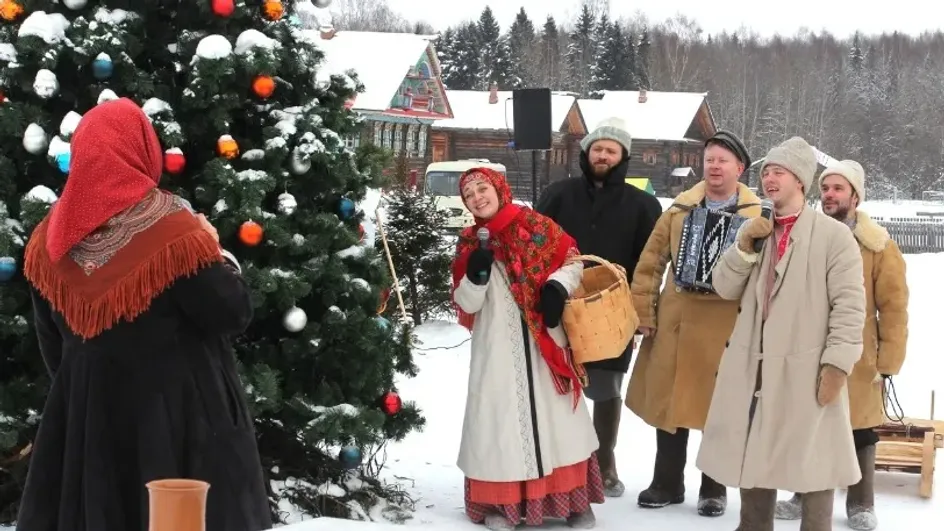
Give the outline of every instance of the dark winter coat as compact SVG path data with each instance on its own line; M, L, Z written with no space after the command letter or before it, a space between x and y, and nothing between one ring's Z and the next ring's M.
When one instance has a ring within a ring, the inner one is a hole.
M662 212L661 204L654 196L625 182L629 159L625 159L610 172L601 188L597 188L588 176L592 174L586 152L580 152L580 164L584 177L560 180L552 184L545 190L536 206L537 211L552 218L569 234L576 239L581 254L595 255L624 267L630 283L638 260L653 229ZM586 364L587 368L627 372L630 365L632 349L630 345L620 358Z
M180 278L152 301L150 308L133 322L124 321L86 342L71 332L63 319L37 291L33 291L34 317L43 357L53 379L36 442L17 524L17 531L148 531L148 495L145 483L160 478L195 478L209 483L207 531L258 531L271 528L270 511L253 426L228 337L245 331L253 316L249 290L237 269L228 263L214 263L190 277Z

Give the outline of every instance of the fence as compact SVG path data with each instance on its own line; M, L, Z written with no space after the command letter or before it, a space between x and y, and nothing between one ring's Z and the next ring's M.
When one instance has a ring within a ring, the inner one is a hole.
M891 237L905 254L938 253L944 252L944 218L926 217L874 217L875 221L887 229Z

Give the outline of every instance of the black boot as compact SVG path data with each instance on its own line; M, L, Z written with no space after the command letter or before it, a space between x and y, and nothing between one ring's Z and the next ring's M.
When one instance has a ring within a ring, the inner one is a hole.
M672 504L679 504L684 503L684 469L686 464L689 433L687 429L679 428L674 435L665 431L657 429L657 452L654 469L654 475L650 486L638 495L638 505L645 508L660 508Z
M605 497L619 497L623 495L625 488L618 476L615 460L615 451L623 402L621 396L613 399L600 402L594 402L593 413L593 421L600 445L597 454L599 464L604 483Z
M699 515L709 517L715 517L723 515L726 509L726 487L722 485L703 473L701 483L699 494L699 499L697 508Z

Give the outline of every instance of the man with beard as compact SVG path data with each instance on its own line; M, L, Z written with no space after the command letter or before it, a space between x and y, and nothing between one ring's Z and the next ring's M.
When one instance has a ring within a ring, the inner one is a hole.
M849 528L857 530L874 530L877 526L874 504L875 445L879 440L874 428L884 423L884 381L898 374L905 358L908 329L908 302L909 292L906 280L905 262L901 252L886 230L857 208L865 198L864 171L860 164L852 160L845 160L827 168L819 177L823 212L849 226L859 245L862 258L866 297L866 322L863 335L863 352L848 380L850 412L855 446L862 479L847 490L846 509ZM776 514L778 519L794 520L802 517L802 495L796 494L792 499L778 502Z
M660 508L685 502L684 475L690 431L703 429L715 383L714 376L738 312L738 302L725 300L709 290L683 288L684 280L676 277L676 266L681 263L703 263L702 272L709 271L724 250L733 222L761 215L760 199L738 179L750 164L750 158L742 141L730 132L719 131L705 142L703 180L679 195L659 220L635 270L631 291L644 338L632 374L627 394L627 406L643 420L656 429L657 445L653 475L650 486L638 495L638 505L645 508ZM700 516L715 517L726 511L726 488L707 475L702 474L697 509ZM711 226L703 226L702 256L689 256L681 248L683 228L706 210L725 213L725 217L715 216ZM668 275L663 288L663 278L668 265Z
M537 211L553 219L576 240L581 253L599 256L625 268L630 282L639 257L662 210L659 201L653 196L625 182L631 148L631 138L623 121L618 118L608 118L581 141L580 165L584 178L567 179L555 182L546 189L536 206ZM585 390L587 398L593 401L593 422L600 444L598 457L607 497L620 497L625 488L617 475L615 460L615 450L621 413L621 390L623 378L629 367L633 346L632 341L619 358L585 364L590 384Z

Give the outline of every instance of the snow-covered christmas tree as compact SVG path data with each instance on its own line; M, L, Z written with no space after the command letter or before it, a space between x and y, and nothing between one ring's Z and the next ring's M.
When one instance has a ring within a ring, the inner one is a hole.
M345 147L345 138L358 132L358 118L344 106L362 88L353 76L318 77L320 31L300 28L289 0L212 0L183 2L162 0L0 0L0 524L13 519L48 381L31 328L28 292L20 271L24 244L63 186L69 173L69 141L84 112L103 101L127 96L138 103L153 122L165 151L162 186L184 196L218 228L223 246L236 254L254 291L255 320L248 332L234 342L254 412L263 462L270 480L272 501L283 521L290 512L368 519L399 511L383 498L388 489L360 472L370 452L387 441L399 439L424 423L414 404L400 400L393 383L397 373L413 374L410 330L377 314L392 280L384 258L363 236L359 206L368 188L380 186L379 159L369 146L355 152Z

